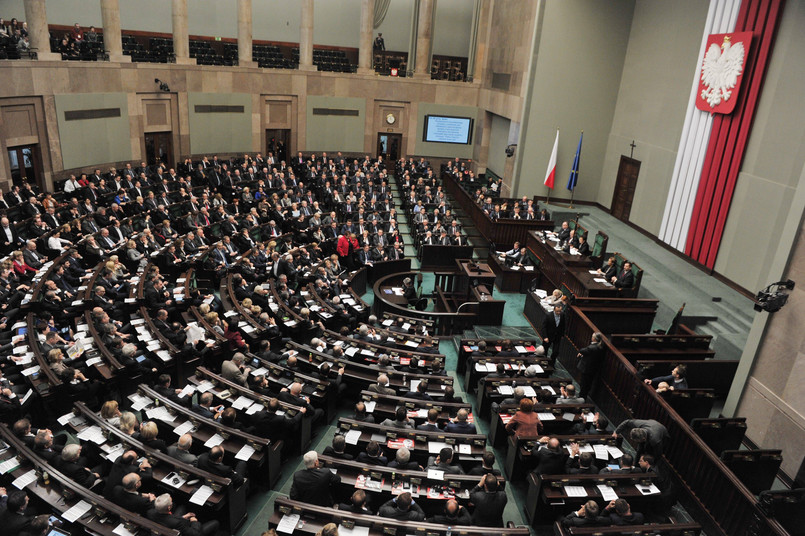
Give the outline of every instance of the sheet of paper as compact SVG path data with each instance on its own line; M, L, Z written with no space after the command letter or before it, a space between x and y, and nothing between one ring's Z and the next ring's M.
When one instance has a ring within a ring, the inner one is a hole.
M604 460L608 460L609 456L608 450L606 446L597 444L593 446L596 459Z
M99 356L93 358L87 359L86 364L88 367L92 366L96 364L102 363L103 359Z
M232 403L232 407L237 410L241 410L246 408L250 406L253 402L253 400L247 396L241 395Z
M190 497L189 502L203 507L207 500L213 493L213 489L207 485L203 485Z
M609 453L612 458L617 460L623 456L623 452L617 447L613 446L607 446L607 449Z
M514 387L507 385L500 385L497 389L498 393L505 396L512 395L514 391Z
M261 366L261 367L255 369L250 371L251 376L256 376L265 375L269 372L267 368Z
M428 447L429 453L434 454L439 454L442 448L448 447L447 443L434 441L428 441Z
M461 454L467 454L467 455L471 454L471 445L464 443L460 444L459 445L458 452Z
M527 386L523 386L524 393L526 397L534 397L536 396L536 392L534 388L532 386L526 385Z
M239 450L235 457L237 460L248 461L252 455L256 451L250 444L246 444Z
M530 265L526 266L524 266L524 270L530 272L535 270L535 267Z
M587 413L586 416L586 422L591 423L593 423L595 419L595 414L591 413Z
M130 531L126 528L124 523L120 523L113 531L113 533L118 535L119 536L135 536L135 534Z
M538 298L543 299L547 297L547 291L540 289L536 289L534 292L534 293Z
M246 410L246 414L249 415L253 415L255 414L264 408L263 404L259 402L255 402Z
M0 463L0 474L5 474L19 467L20 462L16 456L15 456Z
M376 406L377 402L373 400L369 401L364 401L366 412L371 414L374 410Z
M567 485L563 487L565 494L569 497L586 497L587 495L586 489L582 486L571 486Z
M189 420L172 429L175 434L180 436L191 431L194 427L193 422Z
M30 367L21 371L21 374L26 377L40 371L40 367L41 366L37 365L36 366Z
M347 444L357 445L359 440L361 436L361 430L349 430L345 435L345 440Z
M224 438L220 435L216 433L205 442L204 446L210 448L214 447L220 444L224 441Z
M430 479L439 480L443 480L444 475L444 471L432 469L428 469L427 472L427 478Z
M214 387L212 383L207 380L203 380L200 384L196 386L196 388L199 393L203 393L207 391L208 391Z
M562 420L570 421L572 422L575 418L576 414L571 412L564 412L562 418L564 419Z
M618 499L617 493L609 486L605 484L598 484L597 487L601 493L602 497L604 501L610 501Z
M280 532L289 534L293 533L300 519L300 514L285 514L280 521L277 527L277 532Z
M187 384L178 395L179 398L182 398L186 396L192 396L192 395L195 391L195 386L191 384Z
M366 526L360 526L356 525L349 529L339 524L338 531L339 536L368 536L370 527Z
M113 463L125 452L126 446L122 444L118 444L109 450L104 457Z
M555 415L552 413L544 412L538 412L538 416L541 421L547 421L556 420Z
M418 386L421 382L421 380L417 379L411 379L410 382L410 388L409 388L411 392L415 392L416 391Z
M405 347L406 346L414 348L418 348L420 344L415 341L406 341L405 343Z
M102 429L98 426L89 426L80 431L77 435L77 438L84 441L92 441L97 443L97 440L100 439L102 444L105 440Z
M136 393L134 393L128 397L132 403L131 409L135 411L140 411L154 402L149 398Z
M62 518L69 523L73 523L80 518L92 508L91 503L81 500L78 502L69 509L62 514Z

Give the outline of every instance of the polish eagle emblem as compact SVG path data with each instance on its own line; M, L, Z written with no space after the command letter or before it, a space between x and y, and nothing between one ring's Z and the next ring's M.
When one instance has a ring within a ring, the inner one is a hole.
M745 34L741 34L710 36L709 44L702 64L699 97L697 101L697 107L706 111L715 112L729 113L734 106L735 94L739 88L747 53L747 48L751 38L751 33L748 39L741 39ZM726 104L728 109L723 109Z

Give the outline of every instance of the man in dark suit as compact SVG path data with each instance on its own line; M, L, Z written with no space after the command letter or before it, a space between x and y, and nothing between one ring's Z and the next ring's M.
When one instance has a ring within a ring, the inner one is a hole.
M0 253L5 254L11 253L19 244L19 236L15 226L11 224L7 217L3 216L0 220Z
M326 507L331 507L333 502L330 490L341 483L341 477L333 473L328 469L320 467L317 452L309 451L303 457L305 468L296 472L293 477L293 483L289 495L291 499Z
M624 261L623 268L619 274L611 279L612 284L618 289L627 288L632 288L634 285L634 275L631 270L632 266L629 261Z
M564 244L570 237L570 230L568 222L564 221L561 228L557 234L557 238L560 244Z
M172 497L166 493L157 497L154 502L154 507L147 512L147 517L152 520L168 528L177 530L184 536L210 536L217 533L220 525L217 520L207 522L203 524L199 522L194 513L190 512L185 512L185 507L179 507L174 511Z
M470 491L470 501L475 507L472 519L474 525L486 527L503 527L503 512L507 503L507 498L506 493L499 488L498 478L492 474L486 474L482 478L478 485Z
M114 462L105 481L104 490L104 495L109 496L112 492L115 486L122 484L125 476L133 473L139 476L140 479L148 481L152 480L152 469L150 463L146 460L138 464L138 455L136 451L132 450L127 450Z
M543 337L543 346L545 349L545 354L547 357L549 349L554 349L551 355L555 355L558 351L559 345L564 334L566 325L563 309L561 305L556 305L553 310L553 314L546 315L542 325L541 333Z
M594 500L590 500L583 505L578 510L567 515L562 521L562 525L566 527L576 527L595 526L599 525L598 515L600 511L598 504Z
M58 469L66 476L78 484L87 488L91 488L100 477L100 475L92 471L79 461L82 446L76 444L65 445L61 455L61 462Z
M11 535L18 534L28 529L34 517L25 513L29 503L29 498L24 490L14 490L9 493L6 503L6 507L0 516L0 527L3 527L3 533Z
M246 461L239 460L234 468L228 465L223 463L224 452L224 448L219 445L211 448L209 452L203 453L198 457L197 466L201 469L206 471L226 478L230 478L235 487L239 487L243 484L246 471Z
M628 437L631 445L636 449L636 458L645 453L658 457L663 454L664 447L670 437L667 428L662 424L655 420L627 419L618 426L613 434L613 437L623 436Z
M150 508L156 497L151 493L143 493L139 492L142 482L140 476L135 473L129 473L123 477L122 484L116 485L113 489L111 495L111 501L127 510L144 516Z
M603 335L599 332L595 332L589 345L581 349L577 355L577 368L581 375L579 383L580 387L579 396L585 398L589 394L598 369L605 355L602 340Z
M468 411L465 409L460 409L457 413L455 421L448 423L445 428L445 432L451 433L474 434L476 433L476 428L474 424L468 422Z
M565 470L565 465L568 455L564 449L562 449L560 442L557 438L549 438L546 444L541 444L532 451L532 456L538 459L536 468L533 472L537 474L564 474Z
M324 411L319 408L315 408L311 405L308 397L302 395L302 384L294 381L287 389L283 388L278 397L279 401L305 408L308 414L313 416L313 422L319 421L324 415Z

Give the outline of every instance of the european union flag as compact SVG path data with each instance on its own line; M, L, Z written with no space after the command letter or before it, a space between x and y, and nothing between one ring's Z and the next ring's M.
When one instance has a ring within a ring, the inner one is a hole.
M569 178L567 185L567 189L573 191L577 185L579 168L581 150L582 148L583 131L582 130L580 137Z

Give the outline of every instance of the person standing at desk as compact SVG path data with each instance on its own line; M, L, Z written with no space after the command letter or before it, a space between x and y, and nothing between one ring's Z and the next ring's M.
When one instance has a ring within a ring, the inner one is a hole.
M550 348L552 356L558 352L560 342L565 332L566 324L562 306L560 305L554 305L552 315L548 314L543 322L541 333L543 337L543 345L545 349L545 355L547 355Z

